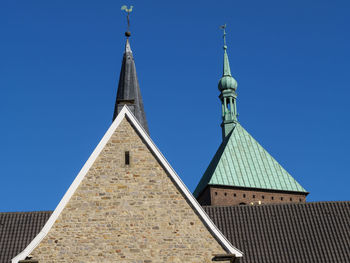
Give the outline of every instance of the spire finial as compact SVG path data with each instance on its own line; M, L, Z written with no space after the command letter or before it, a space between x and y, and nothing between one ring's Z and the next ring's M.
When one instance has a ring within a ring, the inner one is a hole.
M226 24L222 25L221 24L220 28L223 29L223 35L224 45L224 49L227 49L226 42Z
M130 37L131 36L130 27L130 21L129 16L132 11L133 7L134 6L130 6L130 8L129 8L125 5L124 4L121 8L121 10L125 10L127 13L127 25L128 25L126 33L125 31L125 35L126 37Z

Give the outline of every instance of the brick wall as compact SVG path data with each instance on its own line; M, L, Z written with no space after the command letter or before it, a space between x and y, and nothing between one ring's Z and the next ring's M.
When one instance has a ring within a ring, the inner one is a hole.
M225 252L221 245L215 239L174 184L171 179L140 138L128 121L124 119L121 123L108 143L87 174L47 235L32 253L33 258L45 263L56 262L139 262L145 263L168 262L210 262L214 254L221 254ZM125 151L130 151L130 165L125 165Z
M238 189L227 187L219 187L211 186L206 188L202 195L197 199L201 205L208 205L208 198L210 205L216 206L237 205L244 205L242 204L250 205L251 203L256 204L289 203L306 203L306 195L302 194L283 192L262 191L245 189Z

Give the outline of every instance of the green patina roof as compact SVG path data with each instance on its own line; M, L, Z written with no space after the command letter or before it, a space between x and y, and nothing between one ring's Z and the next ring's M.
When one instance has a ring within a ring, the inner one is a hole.
M302 192L307 193L307 192L279 163L251 136L238 122L233 130L223 141L208 167L194 192L194 196L198 197L199 194L204 190L207 185L220 185L264 189L286 191Z

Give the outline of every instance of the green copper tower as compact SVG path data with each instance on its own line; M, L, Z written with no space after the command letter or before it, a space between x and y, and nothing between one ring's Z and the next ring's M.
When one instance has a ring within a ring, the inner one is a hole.
M229 62L227 51L226 38L226 25L221 26L224 32L223 36L224 42L223 50L224 49L223 74L218 84L218 88L221 93L219 97L221 101L222 107L222 125L221 123L222 131L222 135L223 139L235 128L237 121L237 110L236 103L237 93L236 95L237 84L236 80L232 77Z
M219 81L218 86L220 93L219 97L221 102L222 114L222 142L203 175L196 188L193 194L201 205L256 205L271 203L305 203L308 192L275 160L241 125L237 118L238 116L236 104L237 92L236 94L237 82L232 76L227 52L226 37L226 25L220 27L223 29L224 47L223 74Z

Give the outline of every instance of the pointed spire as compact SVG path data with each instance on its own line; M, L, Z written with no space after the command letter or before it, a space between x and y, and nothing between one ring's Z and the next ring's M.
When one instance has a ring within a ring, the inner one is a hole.
M129 40L130 34L129 30L124 34L127 36L120 74L118 86L117 94L113 119L114 120L125 104L127 105L131 111L135 116L147 133L149 133L148 126L144 109L141 93L137 76L136 72L136 68Z
M222 77L219 82L219 90L221 91L227 89L231 89L236 90L237 86L237 84L236 80L232 77L230 67L227 51L226 38L226 33L225 28L226 30L226 24L220 27L224 30L223 36L224 42L223 50L224 48L224 58L223 69L223 73Z
M224 47L223 45L224 52L223 71L223 75L219 81L218 88L221 93L219 97L221 101L222 105L222 120L223 120L221 125L222 129L222 134L223 140L235 127L237 122L237 118L236 101L237 93L236 95L237 84L236 80L232 77L229 62L227 51L226 38L226 25L220 26L223 30Z
M132 51L130 45L128 37L126 42L125 49L125 53L130 52L128 53L132 53Z
M224 49L224 59L223 72L223 76L230 76L232 77L230 68L229 61L226 49L227 49L227 47L225 44Z
M224 46L223 45L224 51L224 59L223 72L223 76L231 76L232 78L230 68L229 61L227 53L226 37L226 33L225 28L226 30L226 24L223 26L220 27L223 28L223 32Z

